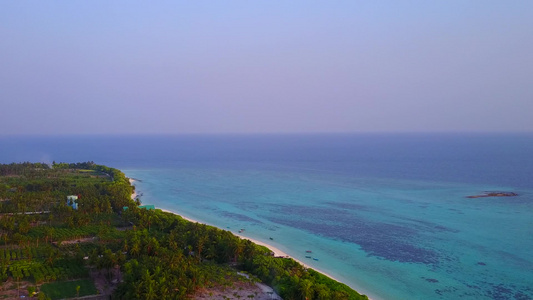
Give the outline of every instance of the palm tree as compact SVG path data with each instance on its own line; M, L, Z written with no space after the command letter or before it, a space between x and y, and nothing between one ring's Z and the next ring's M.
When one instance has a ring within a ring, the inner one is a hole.
M44 229L45 239L46 243L48 243L48 239L50 239L50 243L52 243L52 239L55 232L55 229L52 227L45 227Z
M26 256L30 263L32 260L32 253L31 248L27 247L24 250Z
M48 254L47 261L50 266L53 266L56 259L59 255L59 254L55 249L51 248Z
M132 256L138 256L140 252L141 248L141 245L139 240L137 239L135 239L131 242L133 242L130 252Z
M207 235L203 235L199 237L197 243L198 260L200 263L202 259L201 256L205 243L208 241L208 237Z
M116 258L114 254L110 249L106 249L103 254L99 261L100 263L100 267L106 269L107 273L108 281L111 277L111 269L115 266L116 262Z
M147 269L146 272L143 276L142 280L145 286L145 288L144 299L148 300L152 300L156 299L156 285L155 281L150 274L150 273Z
M158 251L159 247L159 242L153 237L148 239L148 243L146 245L147 251L146 251L148 255L155 253L155 255Z
M237 240L234 250L234 259L236 263L237 261L239 256L240 256L244 249L244 243L243 245L242 240L238 239L240 240Z
M309 299L309 298L311 295L312 291L311 286L312 288L312 283L311 281L307 279L302 279L304 280L300 280L299 283L298 291L301 296L302 299L305 300Z
M182 260L182 257L181 252L173 252L169 258L167 262L167 264L170 270L177 270L179 267Z
M21 280L23 276L22 271L21 269L15 269L17 270L13 270L12 273L16 279L17 283L17 298L20 298L20 280Z

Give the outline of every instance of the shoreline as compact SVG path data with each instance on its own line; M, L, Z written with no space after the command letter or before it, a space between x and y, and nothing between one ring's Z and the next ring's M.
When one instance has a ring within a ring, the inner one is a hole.
M128 178L129 182L131 186L135 186L135 190L133 192L131 196L131 199L135 200L138 194L137 195L136 186L133 184L137 181L131 178Z
M156 207L156 209L160 209L161 211L173 214L179 216L185 220L194 223L198 223L207 225L215 227L220 229L229 231L236 236L242 239L246 239L258 245L263 246L271 250L274 254L274 256L281 256L285 257L290 258L297 262L306 268L312 269L330 278L331 279L344 284L361 294L362 292L359 290L338 279L327 272L311 266L307 264L302 261L291 256L285 252L276 247L265 242L260 241L246 236L239 233L236 233L230 230L224 229L217 226L196 220L185 216L181 214L176 211ZM131 178L128 178L132 186L137 181ZM370 297L367 293L363 293L368 297L369 300L377 300L377 298ZM132 192L132 199L135 199L137 195L137 191Z
M246 239L258 245L266 247L274 253L274 256L281 256L292 259L300 264L306 268L312 269L338 282L346 285L360 293L362 293L358 290L357 290L344 282L340 280L328 273L315 267L309 265L298 259L297 259L276 247L265 242L260 241L243 235L239 233L236 233L230 230L220 228L220 227L193 219L185 216L175 211L170 210L161 208L155 208L161 210L161 211L177 215L190 222L203 224L215 227L220 229L229 231L236 236L242 239ZM375 298L371 298L368 294L365 293L369 300L376 300Z

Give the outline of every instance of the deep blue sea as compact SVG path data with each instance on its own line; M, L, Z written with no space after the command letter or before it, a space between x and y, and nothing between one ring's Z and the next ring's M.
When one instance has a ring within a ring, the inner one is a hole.
M172 136L106 136L0 137L0 162L67 162L92 161L121 169L130 177L137 179L136 186L144 204L152 204L227 230L245 229L245 235L272 244L319 270L323 270L375 299L533 299L533 134L320 134L316 135L194 135ZM518 197L467 198L488 191L516 192ZM305 258L308 249L318 261Z

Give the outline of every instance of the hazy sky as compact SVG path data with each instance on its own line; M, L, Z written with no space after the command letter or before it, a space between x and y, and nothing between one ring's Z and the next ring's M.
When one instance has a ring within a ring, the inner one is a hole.
M0 0L0 134L147 133L209 133L432 131L533 131L533 1L477 0L407 1L293 1L22 1Z

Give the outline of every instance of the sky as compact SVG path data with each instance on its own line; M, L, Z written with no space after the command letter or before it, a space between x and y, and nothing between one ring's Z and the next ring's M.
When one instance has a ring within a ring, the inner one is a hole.
M0 1L0 135L39 134L123 134L262 133L363 132L533 132L533 1L456 0L436 1L356 1L69 1Z

